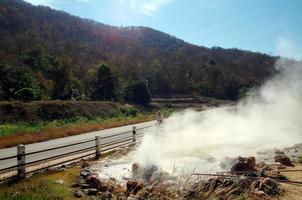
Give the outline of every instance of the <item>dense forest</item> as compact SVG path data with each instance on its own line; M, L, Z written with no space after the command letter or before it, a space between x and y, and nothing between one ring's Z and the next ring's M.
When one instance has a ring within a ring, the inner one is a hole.
M41 100L62 99L91 100L126 100L134 103L148 103L150 100L144 96L164 96L174 94L195 94L224 99L236 100L242 91L260 84L269 76L274 73L274 63L276 58L265 54L235 49L224 49L219 47L207 48L187 43L175 37L147 27L116 27L77 17L64 12L41 6L33 6L20 0L0 0L0 100ZM138 94L146 94L139 97L144 99L139 102L134 97Z

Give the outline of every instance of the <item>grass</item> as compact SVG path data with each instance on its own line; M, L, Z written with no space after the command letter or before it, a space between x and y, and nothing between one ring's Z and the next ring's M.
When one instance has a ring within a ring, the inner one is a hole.
M152 120L156 119L156 114L148 112L140 112L137 110L132 108L124 110L121 115L106 117L81 117L69 119L64 119L49 121L34 122L30 123L28 122L6 123L0 125L0 148L5 148L15 146L19 144L27 144L31 143L44 141L52 139L75 135L88 132L100 130L143 122ZM162 112L164 116L167 116L174 111L171 109L163 109Z
M64 185L60 185L51 180L43 179L40 180L28 181L22 183L11 185L7 185L1 186L0 191L1 191L0 195L0 199L7 200L62 200L67 198L68 194L68 187Z
M35 176L28 179L25 179L19 182L11 183L5 183L0 186L0 199L3 200L64 200L70 200L77 199L73 196L76 189L71 188L71 184L76 181L79 176L80 170L79 165L70 169L46 174L40 174ZM56 183L57 180L63 180L63 183ZM81 199L85 200L88 198L83 198Z

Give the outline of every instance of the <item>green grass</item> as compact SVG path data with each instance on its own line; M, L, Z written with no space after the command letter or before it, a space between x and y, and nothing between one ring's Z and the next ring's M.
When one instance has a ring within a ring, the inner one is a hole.
M135 108L123 109L120 113L113 116L105 117L89 117L91 118L84 117L80 117L69 119L60 119L52 121L28 122L5 123L0 125L0 136L10 136L15 135L21 133L36 133L43 129L50 128L56 128L72 126L77 126L92 123L109 124L112 122L123 120L138 119L149 119L157 117L155 113L146 112L142 112ZM170 115L174 110L170 108L166 108L161 110L162 114L166 117Z
M67 198L70 192L68 190L70 189L65 185L56 183L52 180L40 179L41 180L28 181L21 183L10 185L2 185L0 188L0 199L3 200L62 200Z

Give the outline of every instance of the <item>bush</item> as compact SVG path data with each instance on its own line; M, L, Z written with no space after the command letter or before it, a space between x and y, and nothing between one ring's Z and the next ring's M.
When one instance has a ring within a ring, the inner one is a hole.
M17 100L26 101L30 101L35 100L36 94L35 96L35 91L31 88L25 88L21 89L15 93L15 97Z
M148 106L151 101L151 99L150 94L144 82L132 82L125 88L124 93L124 100L127 102L142 105L146 106L147 104Z
M128 116L134 117L137 116L138 112L139 112L137 108L133 107L128 107L130 108L122 108L121 111L123 115Z

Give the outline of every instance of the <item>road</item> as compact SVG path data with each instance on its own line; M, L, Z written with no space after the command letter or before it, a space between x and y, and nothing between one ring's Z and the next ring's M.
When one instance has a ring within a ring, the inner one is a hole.
M95 138L95 136L100 135L101 137L105 137L114 135L125 132L129 132L126 134L117 136L103 139L101 141L102 144L109 142L115 141L128 136L132 136L132 127L136 126L138 129L151 126L156 124L156 121L151 121L132 125L130 125L114 128L97 131L87 133L73 136L50 140L48 141L31 144L25 146L27 153L48 149L61 146L75 143L89 140ZM87 143L77 145L44 152L30 155L26 156L26 162L28 163L32 161L39 160L53 156L62 154L77 150L79 149L91 147L95 145L95 140ZM15 156L17 152L17 148L15 147L10 148L0 149L0 159L6 157ZM17 159L15 158L6 160L0 161L0 170L17 164ZM138 134L144 131L143 129L137 131Z

